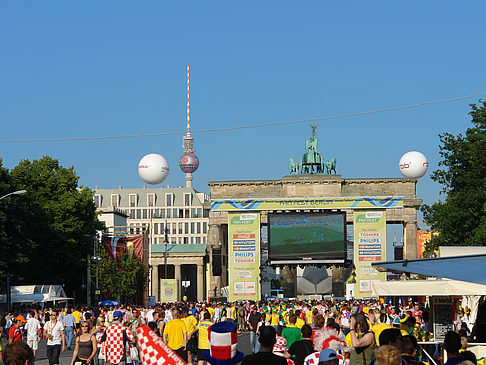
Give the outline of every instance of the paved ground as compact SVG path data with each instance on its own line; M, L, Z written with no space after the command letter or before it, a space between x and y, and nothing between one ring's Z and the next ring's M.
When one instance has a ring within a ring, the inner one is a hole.
M248 331L243 333L239 334L238 341L238 350L244 352L246 356L246 354L250 353L250 346L249 335ZM49 365L46 354L46 340L43 340L39 345L39 349L37 354L36 361L35 360L36 365ZM60 365L70 365L72 357L74 346L71 351L67 350L63 353L61 353L60 360ZM5 348L7 342L5 338L2 338L2 348Z

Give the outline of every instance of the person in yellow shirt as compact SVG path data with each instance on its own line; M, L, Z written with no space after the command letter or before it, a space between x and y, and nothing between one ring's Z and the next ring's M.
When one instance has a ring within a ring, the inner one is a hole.
M313 311L310 306L307 306L306 319L306 323L310 325L314 324L313 323L313 319L314 315L313 316Z
M183 320L186 327L187 335L187 349L188 363L192 365L192 358L193 350L196 354L195 348L196 350L195 342L197 341L195 335L196 330L197 322L196 318L191 314L190 315L185 307L182 311Z
M215 312L213 307L209 305L206 309L207 309L207 310L210 314L211 316L211 320L214 316L214 312Z
M276 305L272 305L271 307L272 311L270 322L270 324L276 328L278 327L280 317L278 313L278 309Z
M375 334L375 338L377 345L380 345L379 341L379 337L382 331L388 328L392 328L393 327L387 324L386 325L387 316L385 313L381 313L379 316L379 323L373 326L372 329L373 333Z
M180 312L176 309L172 309L172 319L165 325L163 333L163 339L174 352L176 352L183 360L187 362L187 354L186 350L187 338L187 333L186 326L183 320L180 319Z
M199 336L198 350L197 354L198 360L198 365L203 365L204 361L203 355L203 351L210 349L209 343L208 328L213 324L210 319L211 319L209 312L205 312L203 316L203 320L197 325L197 328Z
M295 311L296 317L297 315L297 320L295 324L300 330L306 322L301 318L301 310L299 309Z
M74 318L75 318L76 322L76 329L79 329L80 321L80 317L81 319L82 314L79 310L79 308L75 308L77 309L71 313Z

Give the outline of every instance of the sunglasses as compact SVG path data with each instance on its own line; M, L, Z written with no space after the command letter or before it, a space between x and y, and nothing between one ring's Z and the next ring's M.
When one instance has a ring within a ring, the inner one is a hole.
M80 327L90 327L87 325L83 325Z

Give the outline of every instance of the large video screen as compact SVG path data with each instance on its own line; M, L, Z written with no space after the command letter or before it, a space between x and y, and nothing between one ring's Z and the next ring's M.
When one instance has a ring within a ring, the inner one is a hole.
M344 262L346 249L346 217L344 212L333 213L335 212L301 213L294 212L290 213L268 213L268 222L269 256L270 264L278 264L325 263Z

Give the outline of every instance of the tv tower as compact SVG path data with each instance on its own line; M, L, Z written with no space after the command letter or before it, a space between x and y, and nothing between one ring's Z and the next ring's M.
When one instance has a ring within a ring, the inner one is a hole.
M192 188L192 173L196 171L199 166L199 160L195 153L194 144L194 140L191 136L190 131L190 97L189 74L189 63L187 63L187 104L186 109L187 119L186 130L186 134L183 138L183 146L184 152L181 156L179 160L179 166L182 171L186 174L185 179L186 184L186 188Z

